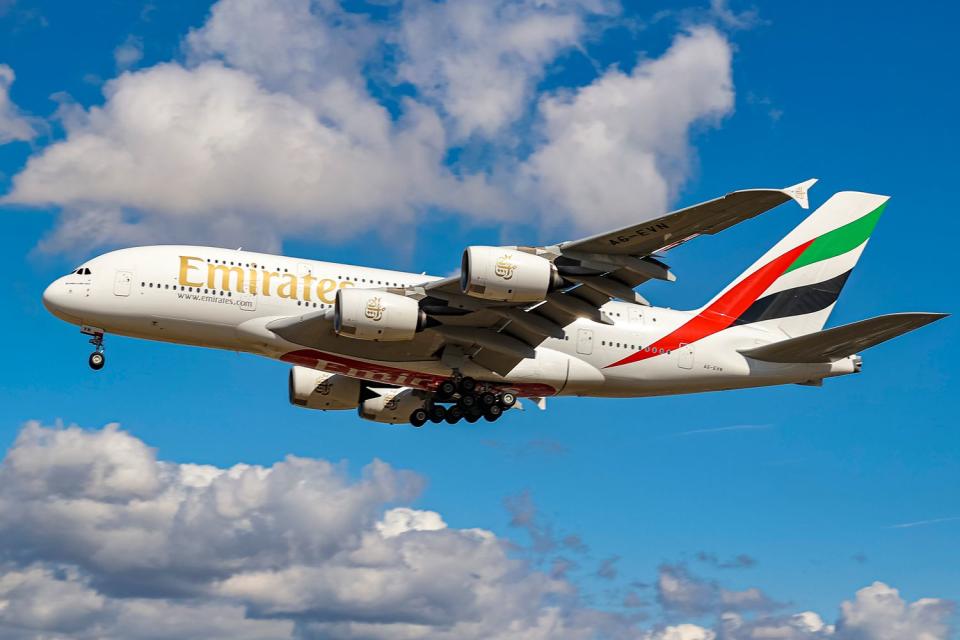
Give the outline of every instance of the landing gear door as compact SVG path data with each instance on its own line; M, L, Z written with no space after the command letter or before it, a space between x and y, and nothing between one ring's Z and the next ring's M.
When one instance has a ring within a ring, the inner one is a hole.
M693 367L695 354L693 345L689 344L681 343L676 351L677 361L678 368L687 369L692 369Z
M117 271L115 275L114 288L114 294L117 296L130 296L133 278L133 273L129 271Z
M588 329L578 329L577 338L577 354L587 355L592 354L593 346L593 331Z

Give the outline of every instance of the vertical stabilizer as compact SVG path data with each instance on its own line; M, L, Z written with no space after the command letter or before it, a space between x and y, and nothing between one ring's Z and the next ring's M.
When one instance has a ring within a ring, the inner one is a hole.
M857 262L888 200L888 196L856 192L841 192L834 195L705 306L699 313L731 325L762 323L781 330L791 337L820 330L826 322L850 273Z

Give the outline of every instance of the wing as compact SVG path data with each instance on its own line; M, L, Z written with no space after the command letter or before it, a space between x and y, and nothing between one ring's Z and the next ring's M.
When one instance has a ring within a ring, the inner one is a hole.
M807 208L807 190L816 180L810 180L786 189L761 189L743 190L622 229L581 239L544 247L515 247L516 251L534 254L552 262L563 283L536 303L495 302L468 296L461 289L459 275L427 282L417 286L386 291L418 299L420 307L431 320L431 326L410 342L391 345L386 343L348 344L362 341L338 337L339 348L357 352L358 356L372 348L378 359L407 360L438 358L450 368L462 369L467 361L496 374L507 375L522 359L533 357L535 348L547 338L569 339L564 328L580 317L607 324L614 324L601 307L614 298L644 305L650 304L633 289L651 279L676 280L668 266L653 256L702 234L713 234L769 210L792 199ZM310 336L329 335L330 313L279 321L269 328L299 344L308 344Z
M642 256L669 249L702 234L714 234L738 223L756 216L792 199L796 201L804 208L808 208L807 191L817 180L812 179L785 189L756 189L736 191L721 197L670 213L664 216L609 232L561 244L565 253L571 252Z
M566 340L565 327L581 316L609 325L614 322L601 308L612 299L650 305L634 288L651 279L676 280L668 266L653 256L702 234L713 234L758 215L792 199L804 208L808 207L807 190L815 183L814 179L783 189L756 189L739 191L638 224L618 230L552 246L517 248L552 260L564 282L564 287L548 294L545 300L532 305L488 302L465 295L460 289L459 275L428 283L422 287L423 309L439 323L432 330L444 337L444 341L466 351L473 362L496 373L508 373L521 359L531 356L534 347L549 337Z

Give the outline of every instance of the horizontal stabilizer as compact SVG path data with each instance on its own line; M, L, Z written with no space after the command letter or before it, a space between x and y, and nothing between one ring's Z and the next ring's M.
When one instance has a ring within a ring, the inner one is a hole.
M919 313L900 313L881 316L742 351L740 353L753 359L778 363L828 363L836 361L926 325L949 315L941 313Z

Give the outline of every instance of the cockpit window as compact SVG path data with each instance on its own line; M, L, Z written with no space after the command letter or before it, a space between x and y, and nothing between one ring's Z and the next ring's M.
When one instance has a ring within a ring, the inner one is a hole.
M83 271L83 275L91 275L91 272L89 268L84 268Z

